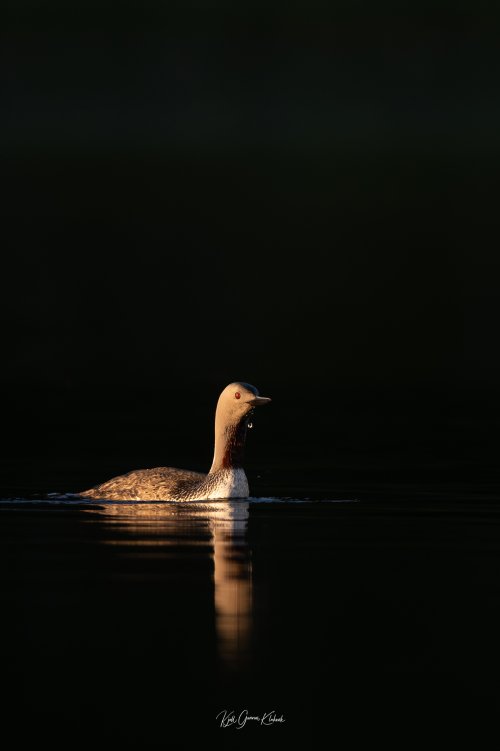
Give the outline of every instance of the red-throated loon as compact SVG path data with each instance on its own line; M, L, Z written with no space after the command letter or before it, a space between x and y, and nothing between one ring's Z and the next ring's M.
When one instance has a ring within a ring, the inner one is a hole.
M269 398L259 396L258 390L254 386L240 382L235 382L228 385L222 392L218 400L215 417L215 446L213 462L208 474L169 467L163 467L133 471L111 479L93 488L77 494L84 498L115 500L135 500L139 501L164 500L177 500L181 501L234 498L247 498L249 494L248 482L242 466L243 454L249 415L254 408L271 402Z

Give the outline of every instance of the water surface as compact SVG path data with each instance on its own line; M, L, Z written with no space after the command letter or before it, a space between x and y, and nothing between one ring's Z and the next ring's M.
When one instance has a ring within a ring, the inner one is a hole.
M91 503L78 500L6 499L0 503L0 527L3 616L0 645L7 693L2 722L20 737L36 729L37 737L63 743L75 738L160 747L215 738L220 745L312 742L328 729L333 738L364 738L366 733L398 736L401 728L456 724L458 717L486 723L498 710L500 563L500 511L492 497L422 492L401 501L394 489L357 500L357 492L346 498L254 498L247 501L214 501L199 503ZM219 727L218 713L225 709L260 716L273 710L286 721L264 726L250 720L245 727Z

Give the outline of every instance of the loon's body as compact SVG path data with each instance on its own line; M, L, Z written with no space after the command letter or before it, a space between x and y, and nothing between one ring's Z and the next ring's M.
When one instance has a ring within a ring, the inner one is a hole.
M242 464L243 452L248 424L248 417L254 407L268 403L270 399L259 396L256 388L248 384L237 382L231 384L221 393L217 406L215 420L215 446L213 464L208 474L169 467L163 467L133 471L114 478L79 494L81 497L94 499L147 501L176 500L182 501L233 498L247 498L249 493L248 483Z
M247 498L249 493L247 478L242 468L224 469L206 474L169 467L159 467L150 469L134 470L124 475L116 477L80 494L86 498L114 500L153 501L164 500L178 500L183 501L228 498Z

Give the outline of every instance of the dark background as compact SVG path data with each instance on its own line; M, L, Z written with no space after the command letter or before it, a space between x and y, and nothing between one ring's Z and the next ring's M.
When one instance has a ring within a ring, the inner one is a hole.
M219 391L231 380L249 380L274 402L258 416L248 449L249 473L259 492L327 487L356 492L364 482L467 483L488 489L498 479L497 450L499 353L497 339L499 110L496 14L487 3L307 3L128 3L118 8L107 3L8 2L1 26L2 180L6 193L2 203L2 419L7 446L2 456L4 491L77 490L128 469L166 464L206 469L211 463L213 410Z

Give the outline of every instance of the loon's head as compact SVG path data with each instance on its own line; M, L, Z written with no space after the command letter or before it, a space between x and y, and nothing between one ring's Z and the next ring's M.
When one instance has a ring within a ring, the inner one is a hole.
M256 407L268 404L272 399L260 396L258 390L252 385L242 382L233 382L226 387L222 392L219 398L217 406L217 414L218 418L222 418L227 424L233 424L238 423Z
M248 416L255 407L269 403L271 399L259 396L258 390L252 385L241 382L232 382L222 392L218 400L215 418L215 446L213 463L210 472L216 472L220 469L235 468L242 467L244 445L248 423Z

